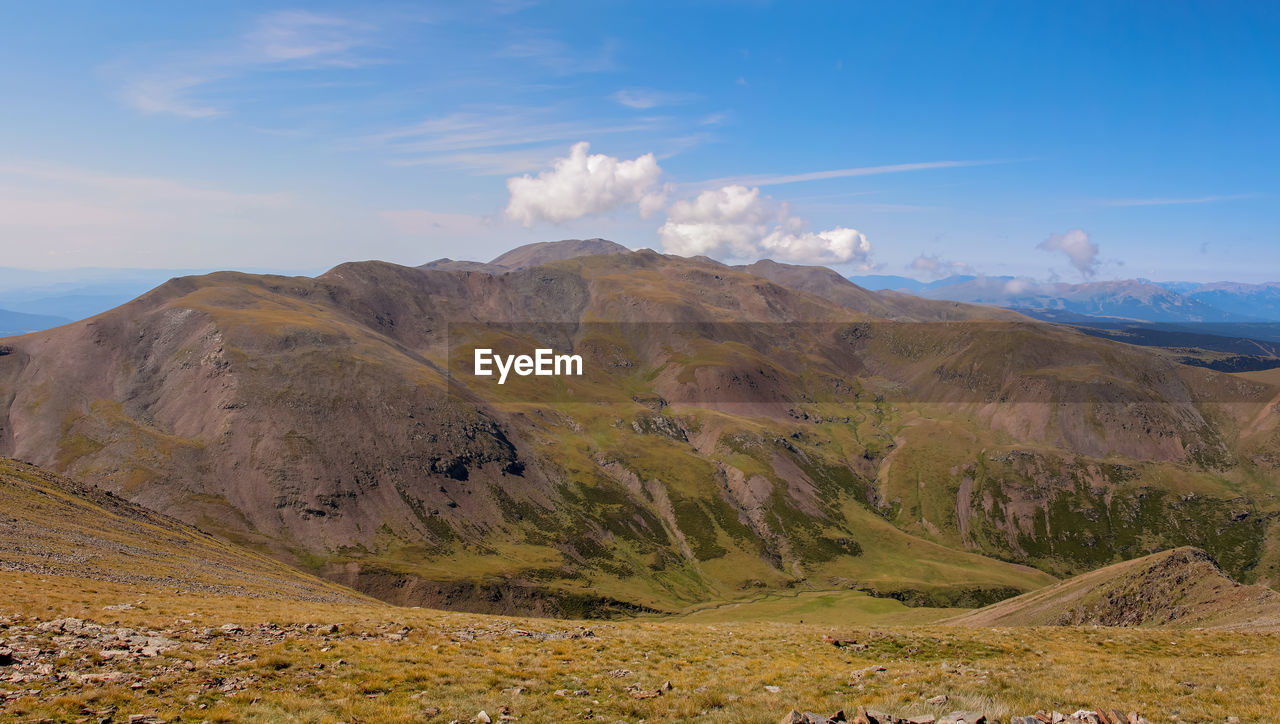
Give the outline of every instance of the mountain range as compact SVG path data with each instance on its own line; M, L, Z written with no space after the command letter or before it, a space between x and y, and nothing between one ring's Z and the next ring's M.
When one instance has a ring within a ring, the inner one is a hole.
M825 268L764 262L738 267L587 240L524 246L487 263L438 261L416 268L377 262L346 263L314 278L224 272L177 278L95 318L0 341L0 452L91 483L130 501L386 601L487 611L587 615L671 610L773 590L852 588L915 603L977 605L1041 587L1057 578L1181 544L1203 547L1240 581L1273 585L1280 581L1274 474L1280 466L1280 386L1270 377L1233 375L1184 364L1165 354L995 308L863 289ZM480 345L519 350L545 344L583 356L584 376L504 385L470 374L468 350Z
M926 283L905 277L889 276L854 276L850 280L869 289L906 292L929 298L984 304L1035 312L1069 313L1089 318L1098 317L1141 322L1164 322L1222 324L1251 324L1280 322L1280 283L1250 284L1230 283L1152 282L1145 279L1089 282L1077 284L1039 282L1021 277L957 275Z

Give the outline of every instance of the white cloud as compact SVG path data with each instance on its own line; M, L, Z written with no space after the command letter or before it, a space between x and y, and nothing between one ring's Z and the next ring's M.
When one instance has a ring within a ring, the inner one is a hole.
M1002 290L1004 294L1017 296L1031 292L1038 291L1039 287L1034 281L1028 279L1016 278L1007 281L1003 286Z
M694 199L675 202L667 212L667 220L658 231L665 251L685 256L706 255L751 260L767 256L778 260L806 263L854 263L865 267L869 266L870 244L862 233L854 229L839 227L815 233L805 230L807 223L801 218L791 215L786 204L760 194L760 189L731 185L698 194Z
M588 154L589 142L579 142L572 147L569 156L556 159L552 169L540 172L536 177L527 175L508 179L507 186L511 196L505 210L507 217L529 226L539 221L560 223L590 215L606 213L635 203L643 217L658 211L664 202L666 190L660 182L662 172L654 155L649 153L632 160L623 160L602 154Z
M924 274L932 279L938 279L957 274L973 274L972 266L962 262L948 260L941 258L937 255L930 255L920 254L908 265L908 269Z
M1090 240L1089 235L1081 229L1073 229L1064 234L1053 234L1038 245L1039 250L1064 253L1072 266L1078 270L1084 277L1089 278L1096 274L1099 264L1098 256L1099 250L1098 246Z

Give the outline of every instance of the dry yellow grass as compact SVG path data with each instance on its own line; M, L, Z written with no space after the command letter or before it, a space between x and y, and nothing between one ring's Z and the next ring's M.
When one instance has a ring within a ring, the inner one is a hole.
M161 656L102 662L94 655L59 656L52 675L31 683L0 682L0 692L39 690L0 705L4 721L80 721L87 712L117 706L116 721L144 712L172 721L300 722L441 722L470 720L483 709L496 721L503 706L523 722L620 721L772 722L792 707L823 712L864 704L905 715L969 708L1000 716L1105 705L1144 713L1153 721L1275 721L1280 713L1280 688L1274 687L1274 672L1280 669L1280 636L1229 632L1045 628L997 629L927 626L865 630L852 625L739 622L714 624L660 621L584 622L505 618L366 604L331 604L186 593L59 576L2 572L0 584L7 593L0 614L14 620L0 632L12 641L18 628L68 616L159 632L181 643ZM81 685L57 675L105 670L124 671L124 681L100 686ZM824 633L861 642L866 649L837 648L821 641ZM628 686L653 691L669 680L673 688L654 698L636 699ZM21 646L60 647L51 634L35 634ZM340 624L334 635L294 627L303 623ZM951 698L945 706L929 706L924 700L943 693ZM238 623L247 633L223 634L217 627ZM281 635L263 633L260 623L281 626ZM129 610L103 610L124 601L136 606ZM859 673L874 665L885 666L883 673Z

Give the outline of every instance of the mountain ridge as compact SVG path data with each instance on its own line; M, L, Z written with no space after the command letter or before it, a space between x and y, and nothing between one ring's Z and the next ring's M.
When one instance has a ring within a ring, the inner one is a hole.
M222 273L177 279L95 319L5 342L12 350L0 359L0 450L69 473L295 564L387 598L417 590L424 600L506 613L512 601L484 609L494 581L540 598L519 603L542 611L674 609L762 590L838 584L926 602L962 595L998 598L1160 543L1210 546L1237 575L1272 576L1261 482L1277 440L1269 386L1181 366L1130 347L1025 319L984 334L989 309L949 322L955 303L936 302L895 310L926 325L894 321L716 262L641 252L578 255L495 275L363 262L340 265L315 278ZM466 377L462 343L525 343L556 338L587 357L590 375L562 383L560 401L540 402L517 385L500 389ZM1138 427L1106 405L1056 404L1089 391L1100 368L1113 388L1146 400ZM803 267L764 265L763 270L888 309L895 303ZM1112 502L1101 511L1080 486L1106 491ZM1151 507L1189 485L1200 497ZM1047 530L1034 514L1042 507L1058 516ZM1230 405L1214 401L1229 386L1240 399ZM1082 547L1078 531L1097 538Z

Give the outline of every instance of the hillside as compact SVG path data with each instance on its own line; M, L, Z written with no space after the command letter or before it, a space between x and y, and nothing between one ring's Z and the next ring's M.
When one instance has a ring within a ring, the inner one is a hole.
M978 626L1075 626L1090 625L1131 627L1218 628L1261 630L1280 630L1280 594L1266 587L1242 585L1228 578L1208 554L1196 548L1184 547L1108 566L946 621L948 623Z
M28 459L391 602L507 613L592 614L668 611L780 590L863 589L918 604L978 605L1153 549L1189 544L1208 548L1234 576L1275 581L1272 472L1280 462L1274 386L1183 366L1136 348L1029 321L889 321L834 300L720 264L644 251L585 255L498 274L408 268L377 262L344 264L315 279L224 273L177 279L98 318L4 342L10 353L0 357L0 452ZM517 351L545 345L585 357L585 376L553 380L520 377L504 385L470 374L472 347Z
M142 589L161 587L204 594L265 596L300 601L351 603L368 600L356 593L305 574L269 558L228 543L168 517L150 511L97 488L48 473L32 465L0 457L0 570L81 578L134 585Z

